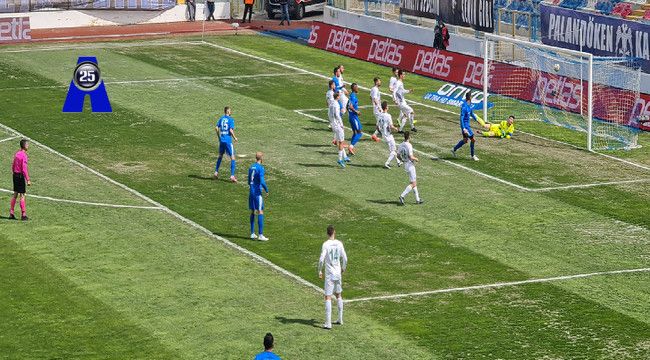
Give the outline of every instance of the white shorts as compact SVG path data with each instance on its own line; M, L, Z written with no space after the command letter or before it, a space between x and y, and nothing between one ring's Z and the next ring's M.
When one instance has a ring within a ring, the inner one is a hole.
M345 95L343 91L339 92L339 100L342 105L341 113L346 113L349 100L347 96Z
M413 110L406 102L402 102L404 103L399 104L400 111L404 114L407 115L413 112Z
M415 165L411 162L407 162L405 165L405 170L409 175L409 182L413 182L416 181L416 170Z
M391 133L391 135L387 136L383 136L383 138L386 142L388 146L389 150L389 152L395 152L396 150L396 144L394 138Z
M342 293L342 282L340 278L336 279L327 278L326 277L324 286L325 296L331 296L334 294L338 294Z
M332 130L334 134L334 140L339 141L344 141L344 130L342 126L338 125L333 125L332 128Z

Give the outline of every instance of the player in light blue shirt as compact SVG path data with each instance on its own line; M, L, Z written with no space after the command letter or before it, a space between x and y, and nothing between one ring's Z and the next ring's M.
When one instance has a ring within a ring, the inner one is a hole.
M348 108L349 120L353 134L350 142L349 151L351 155L355 155L355 146L358 142L362 136L362 126L359 117L360 114L358 100L358 85L354 82L351 86L351 93L348 104Z
M475 161L479 160L475 153L475 143L474 134L471 128L470 123L470 117L477 121L477 116L473 113L471 105L471 95L469 91L465 95L466 101L461 105L460 123L461 131L463 139L459 141L452 151L453 157L456 157L456 151L462 147L466 143L470 140L470 147L471 159Z
M268 196L269 191L264 178L265 170L262 164L263 158L263 152L256 152L256 162L251 165L248 172L248 183L250 188L249 195L249 209L251 210L250 219L250 225L251 233L250 238L254 240L266 241L270 240L263 235L264 221L264 202L262 190L266 191L266 196ZM255 215L258 215L258 224L259 236L255 235Z
M273 353L274 343L274 339L272 334L268 332L264 338L264 345L265 351L261 352L262 353L257 354L254 360L281 360L280 357Z
M235 124L234 120L231 116L232 111L230 107L224 107L224 115L220 117L216 124L215 129L219 138L220 145L219 146L219 154L215 169L214 177L218 178L218 173L224 153L227 153L231 160L231 164L230 168L231 172L230 180L233 182L237 182L235 175L235 169L236 165L235 158L235 153L233 143L233 139L236 143L238 140L234 132Z

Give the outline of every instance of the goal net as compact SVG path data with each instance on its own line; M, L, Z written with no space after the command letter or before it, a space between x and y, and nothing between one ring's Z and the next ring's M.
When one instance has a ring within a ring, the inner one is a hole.
M641 70L638 61L633 58L600 58L588 53L575 51L488 34L484 44L484 97L483 113L487 122L500 122L513 114L517 120L538 120L585 133L587 138L585 146L588 150L630 149L637 147L638 129L634 125L637 120L632 112L639 95ZM488 97L493 106L488 107Z

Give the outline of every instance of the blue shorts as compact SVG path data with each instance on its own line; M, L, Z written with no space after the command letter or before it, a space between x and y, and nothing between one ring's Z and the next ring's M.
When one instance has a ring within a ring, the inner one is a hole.
M471 138L475 135L474 134L471 128L463 128L461 129L461 133L463 137L464 138ZM467 130L467 134L463 131L466 130Z
M249 194L249 209L252 210L257 210L259 211L264 210L264 203L263 196L261 195Z
M356 132L357 131L361 131L362 127L361 123L358 117L354 116L356 117L350 117L349 120L351 127L352 130Z
M230 158L233 158L235 153L233 144L232 143L228 143L220 142L219 151L219 156L221 156L225 153L227 153Z

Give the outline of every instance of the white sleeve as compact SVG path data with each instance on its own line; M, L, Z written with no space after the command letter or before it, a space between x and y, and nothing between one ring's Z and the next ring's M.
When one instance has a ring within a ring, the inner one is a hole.
M341 243L340 247L341 253L341 262L342 270L346 270L347 264L348 259L343 245Z
M324 244L323 243L321 254L319 259L318 268L318 272L321 273L323 269L324 263L326 256L326 249Z

